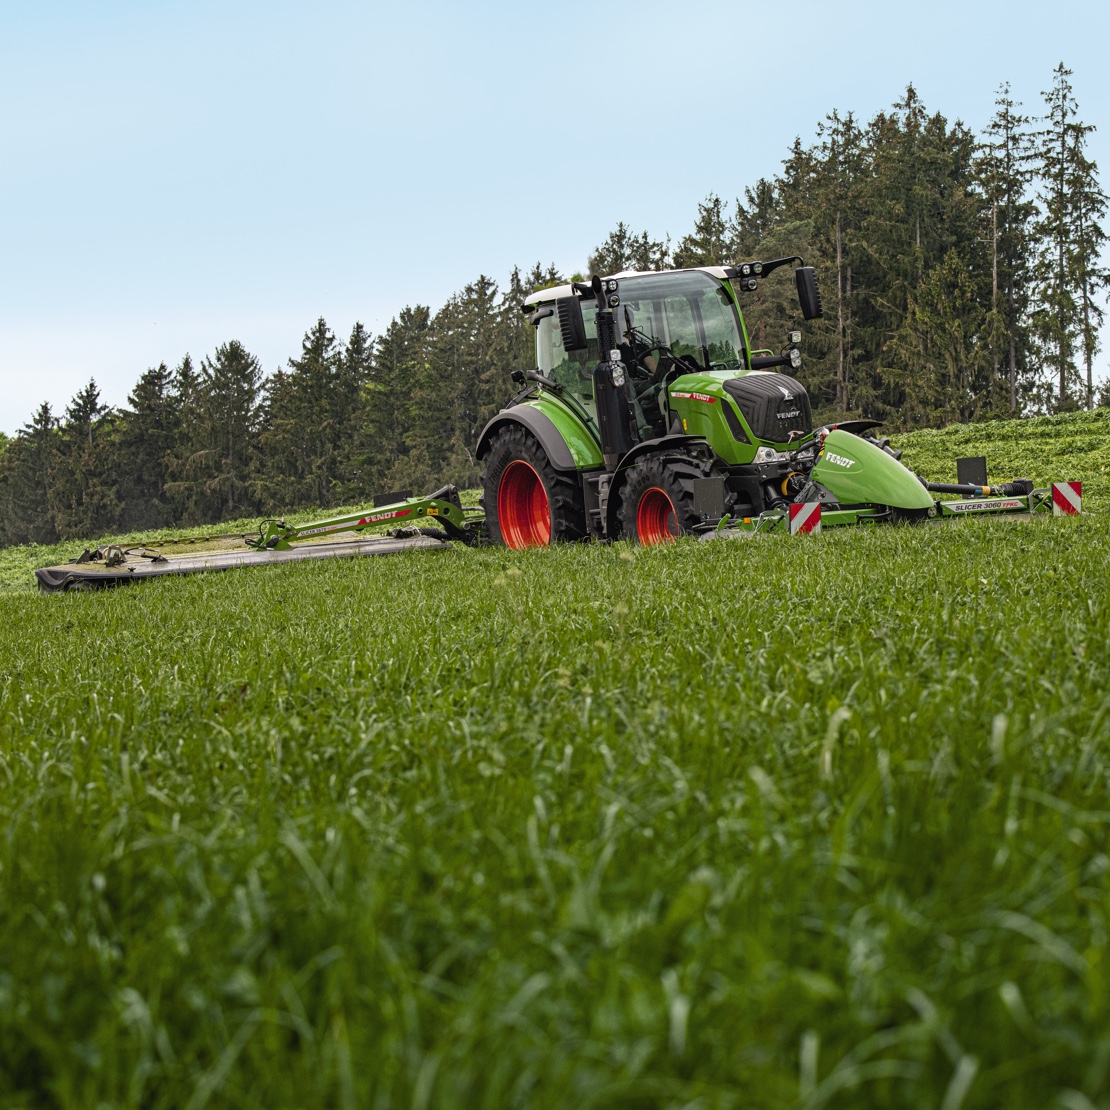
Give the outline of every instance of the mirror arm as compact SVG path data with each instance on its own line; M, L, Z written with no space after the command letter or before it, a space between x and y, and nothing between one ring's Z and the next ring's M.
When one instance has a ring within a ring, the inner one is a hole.
M763 264L762 275L764 277L775 270L785 265L792 264L796 262L804 265L804 260L799 256L791 256L774 260Z

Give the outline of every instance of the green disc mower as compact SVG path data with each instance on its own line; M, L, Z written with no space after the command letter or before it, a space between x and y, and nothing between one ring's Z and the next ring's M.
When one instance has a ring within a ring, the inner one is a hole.
M990 487L984 458L958 460L958 483L928 483L905 468L874 420L858 419L814 428L808 394L793 374L801 368L800 331L790 331L780 351L752 350L739 301L776 270L792 269L803 319L821 317L821 303L814 270L796 256L763 262L647 273L622 273L535 292L521 306L536 335L536 368L512 373L518 391L479 434L476 452L483 465L481 509L466 509L451 485L421 498L405 493L376 499L372 508L299 526L264 520L256 533L209 538L208 550L183 552L171 541L89 550L70 563L35 571L41 589L48 592L118 584L140 578L327 557L356 556L485 541L521 549L570 541L626 539L644 545L672 542L684 534L714 540L769 532L810 533L823 526L863 526L948 519L973 514L1077 514L1082 506L1079 482L1060 482L1041 490L1025 478Z

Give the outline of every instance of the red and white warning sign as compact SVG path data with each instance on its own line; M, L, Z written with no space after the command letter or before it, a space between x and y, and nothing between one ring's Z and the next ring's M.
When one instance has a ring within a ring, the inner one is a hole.
M1081 481L1055 482L1052 489L1053 514L1057 516L1072 516L1081 514L1082 486Z
M789 505L789 530L791 535L804 534L819 534L821 529L821 505L817 502L794 504Z

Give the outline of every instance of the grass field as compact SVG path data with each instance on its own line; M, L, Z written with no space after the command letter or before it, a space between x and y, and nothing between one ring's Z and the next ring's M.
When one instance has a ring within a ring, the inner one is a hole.
M1062 464L1024 456L991 477L1082 478L1093 514L1078 521L988 521L634 550L623 544L525 552L459 550L221 574L86 595L34 596L27 570L57 557L42 551L0 551L0 1104L33 1107L984 1107L1110 1107L1110 623L1107 419L1095 416L1028 426L1042 453L1061 443ZM935 478L954 476L954 454L1026 451L993 426L905 437L907 462Z

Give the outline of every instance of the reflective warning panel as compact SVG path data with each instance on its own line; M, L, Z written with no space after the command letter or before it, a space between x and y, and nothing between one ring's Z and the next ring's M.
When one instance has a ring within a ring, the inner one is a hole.
M1053 514L1057 516L1072 516L1081 514L1082 486L1081 481L1055 482L1052 488L1052 502Z
M791 535L804 534L818 534L821 529L821 504L816 502L798 504L790 504L789 509L789 529Z

